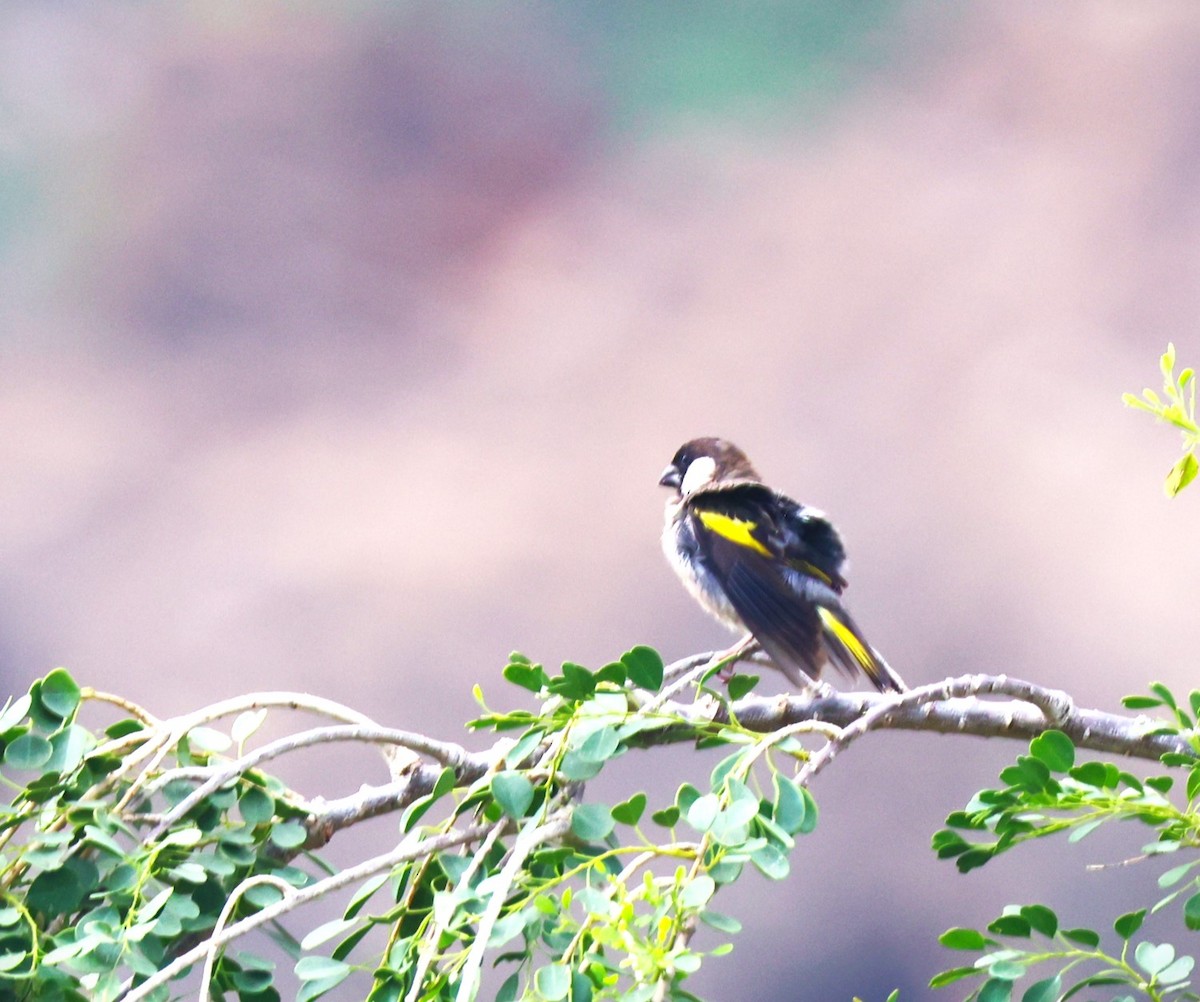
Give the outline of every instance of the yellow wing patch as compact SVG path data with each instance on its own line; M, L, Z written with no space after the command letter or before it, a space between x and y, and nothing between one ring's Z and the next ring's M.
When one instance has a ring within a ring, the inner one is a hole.
M771 552L757 539L752 534L758 523L751 520L740 519L714 512L701 510L696 513L703 525L711 531L736 544L745 547L768 557L772 556Z
M828 585L833 586L832 578L815 565L807 561L798 561L793 565L804 572L816 577Z
M875 659L863 643L832 611L825 607L818 605L818 612L825 628L836 637L870 676L875 678Z

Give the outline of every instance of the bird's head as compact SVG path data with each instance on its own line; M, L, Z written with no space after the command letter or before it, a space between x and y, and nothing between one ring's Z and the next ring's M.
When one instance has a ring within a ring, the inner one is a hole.
M679 497L686 496L707 485L729 481L759 481L759 477L748 458L738 447L723 439L708 437L691 440L680 447L659 479L659 485L673 488Z

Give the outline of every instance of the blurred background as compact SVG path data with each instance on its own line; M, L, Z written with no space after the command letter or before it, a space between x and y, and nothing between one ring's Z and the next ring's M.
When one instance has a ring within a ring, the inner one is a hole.
M250 689L296 688L342 699L391 724L462 741L477 681L497 706L521 702L498 676L508 651L599 666L640 642L676 657L729 642L680 587L660 554L661 470L683 439L713 433L736 440L774 485L831 513L849 543L855 616L910 684L966 672L1001 671L1070 690L1081 704L1109 709L1154 678L1185 691L1195 683L1198 494L1166 502L1160 482L1176 456L1175 433L1121 407L1120 392L1158 384L1157 355L1174 339L1184 365L1200 361L1200 9L1192 1L940 4L928 0L690 3L183 2L165 5L8 0L0 15L0 663L9 693L58 665L165 715ZM1074 926L1153 901L1152 865L1084 873L1138 852L1139 834L1038 847L963 878L928 851L929 834L1020 749L1015 744L885 734L854 747L817 781L822 824L797 850L787 882L749 878L718 903L745 923L732 956L707 963L693 989L710 1000L926 998L929 975L958 961L934 942L946 926L987 922L1008 902L1046 901ZM591 795L619 800L650 774L661 798L710 767L682 749L627 759ZM339 751L294 778L306 794L340 795L385 776ZM394 823L379 821L335 851L352 858L394 843Z

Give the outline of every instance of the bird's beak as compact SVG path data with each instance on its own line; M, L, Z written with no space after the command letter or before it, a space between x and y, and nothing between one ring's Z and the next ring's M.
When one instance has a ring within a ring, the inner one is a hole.
M679 492L681 485L681 474L677 467L670 465L663 472L658 482L660 486L670 487Z

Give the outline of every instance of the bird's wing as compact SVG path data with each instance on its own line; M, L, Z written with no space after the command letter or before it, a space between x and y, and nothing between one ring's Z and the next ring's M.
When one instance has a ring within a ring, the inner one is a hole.
M745 625L790 680L799 686L818 676L823 659L821 639L822 625L815 603L804 596L815 586L836 600L836 593L818 577L792 567L784 555L783 537L769 509L756 489L692 494L687 503L704 562L717 579L729 601Z
M782 557L797 570L814 575L839 593L847 586L842 573L845 563L845 550L839 534L830 521L819 511L804 506L786 497L779 497L777 530L779 541L777 545Z
M803 685L805 675L815 680L827 661L851 679L864 673L879 690L903 691L904 685L868 643L842 605L839 596L846 583L841 573L846 557L837 531L821 514L756 484L733 489L697 493L687 501L702 554L744 624L794 684Z

